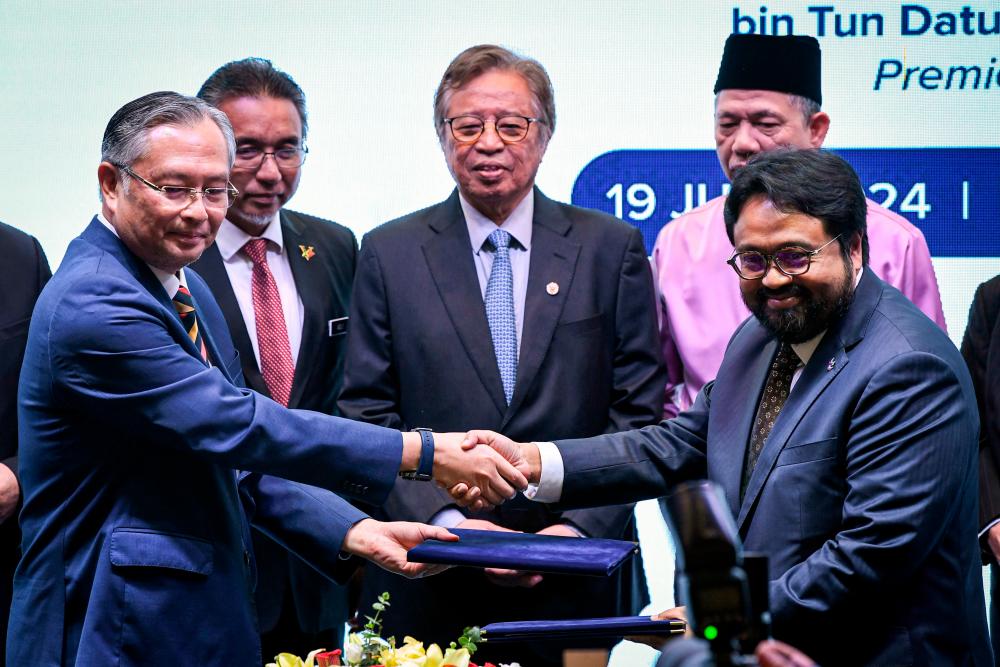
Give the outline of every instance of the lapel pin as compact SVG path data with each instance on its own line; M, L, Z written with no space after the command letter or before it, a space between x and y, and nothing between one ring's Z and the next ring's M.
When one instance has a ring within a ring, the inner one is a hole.
M557 295L560 289L558 283L554 282L549 282L546 286L546 291L549 295L553 296Z
M315 255L315 251L313 246L306 246L301 244L298 246L301 252L301 256L307 261L311 260Z
M827 365L826 369L828 372L833 370L836 364L836 359L835 357L830 359Z

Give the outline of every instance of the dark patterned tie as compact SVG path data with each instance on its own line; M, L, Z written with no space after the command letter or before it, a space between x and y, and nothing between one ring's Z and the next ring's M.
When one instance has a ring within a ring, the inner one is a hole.
M267 239L250 239L241 250L253 263L251 287L261 372L273 400L285 406L289 403L295 368L291 356L289 338L279 291L268 264L266 255Z
M493 344L507 404L511 401L515 386L518 360L513 291L512 269L509 256L510 235L506 230L496 229L488 237L495 249L495 254L485 293L485 307Z
M788 343L782 343L769 371L767 381L758 408L750 437L745 466L741 486L740 497L742 501L751 476L763 448L779 414L788 397L794 373L800 361Z
M185 285L181 284L172 300L173 304L188 335L199 351L203 361L208 362L208 355L206 346L200 330L191 293Z

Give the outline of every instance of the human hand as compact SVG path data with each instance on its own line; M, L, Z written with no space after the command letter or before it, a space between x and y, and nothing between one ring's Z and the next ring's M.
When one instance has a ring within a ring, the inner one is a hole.
M444 488L453 488L462 484L463 492L454 497L459 506L481 509L487 504L497 505L515 496L517 491L527 489L528 481L519 470L493 448L487 447L466 446L467 435L458 433L434 434L435 448L433 470L434 477ZM472 488L479 490L474 494L468 492Z
M997 523L990 528L987 533L987 541L991 552L995 560L1000 564L1000 523Z
M540 459L537 446L533 443L517 443L502 435L488 430L473 430L466 434L462 447L467 450L473 450L482 445L487 445L494 449L512 464L531 482L537 482L541 470ZM477 486L464 481L447 488L450 494L458 505L477 511L491 508L491 504L482 498L482 492Z
M782 642L774 640L766 640L759 643L756 649L755 654L760 667L815 667L815 662L805 654L791 646Z
M9 518L14 515L20 498L20 488L18 480L11 469L4 464L0 464L0 524Z
M485 568L484 573L488 580L497 585L507 587L521 587L530 588L541 582L543 576L537 573L500 568ZM467 519L456 526L456 528L463 528L504 532L518 532L486 520L472 519Z
M452 542L460 539L443 528L413 522L381 522L367 517L353 526L346 533L342 547L344 552L364 558L389 571L411 578L427 576L446 570L449 566L407 562L407 551L427 540L432 539Z
M651 616L651 620L665 620L672 619L684 621L685 625L683 636L690 639L694 636L686 617L686 607L678 606L661 612ZM665 642L673 637L667 638L662 636L648 635L636 635L624 637L629 641L644 644L658 650L660 650Z

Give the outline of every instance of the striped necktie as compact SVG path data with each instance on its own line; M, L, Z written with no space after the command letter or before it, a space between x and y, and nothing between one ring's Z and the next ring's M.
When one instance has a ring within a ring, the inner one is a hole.
M192 296L186 285L181 284L172 301L174 307L188 335L199 351L203 361L208 362L208 352L199 325Z

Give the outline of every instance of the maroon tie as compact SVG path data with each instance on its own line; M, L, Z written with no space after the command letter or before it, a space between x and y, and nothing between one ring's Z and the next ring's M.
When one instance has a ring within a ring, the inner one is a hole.
M252 296L256 325L256 334L262 375L273 399L287 407L290 396L294 371L285 319L279 292L266 258L267 239L251 239L242 248L243 253L253 262L252 279Z

